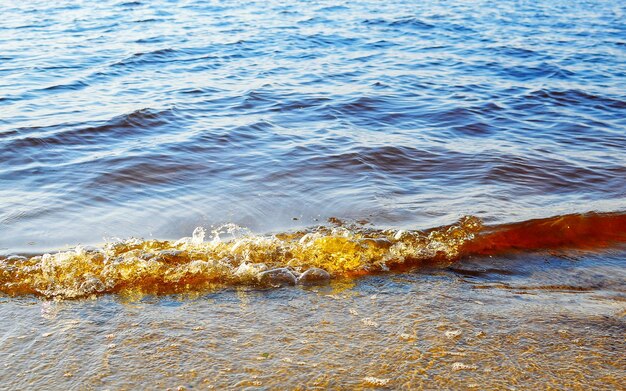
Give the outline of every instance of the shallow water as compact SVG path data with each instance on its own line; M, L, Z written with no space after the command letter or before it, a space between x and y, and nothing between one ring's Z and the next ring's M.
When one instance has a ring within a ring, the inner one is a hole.
M539 255L465 260L453 268L420 270L407 273L334 280L330 286L314 288L253 289L249 288L226 289L215 293L161 296L112 295L80 301L44 301L27 297L0 299L3 322L1 383L9 389L39 388L72 389L135 389L139 384L150 388L221 389L533 389L619 389L624 381L625 358L624 258L626 250L595 254Z
M626 214L605 214L590 213L563 216L495 226L483 226L479 218L467 216L455 224L423 231L413 230L383 230L343 223L335 218L335 227L320 227L296 232L267 235L257 235L232 224L213 231L211 241L205 241L206 231L198 226L191 237L182 238L176 242L132 239L109 243L102 248L78 246L72 250L29 257L14 255L0 258L0 293L16 296L30 294L53 298L69 299L108 293L160 294L215 290L234 285L248 285L260 287L294 285L323 285L333 278L352 277L394 270L407 270L414 266L443 268L473 256L509 255L517 252L595 250L623 246L626 241Z
M7 2L0 4L0 338L0 383L8 388L109 389L187 387L224 389L501 388L615 389L624 384L626 193L626 6L619 1L468 1L432 2L316 1L290 2L106 1L96 2ZM330 285L272 287L260 277L264 270L286 266L294 279L311 267L322 268L331 274Z

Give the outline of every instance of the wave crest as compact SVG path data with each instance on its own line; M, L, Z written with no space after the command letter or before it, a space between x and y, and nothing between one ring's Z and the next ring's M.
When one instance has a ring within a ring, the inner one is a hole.
M173 242L169 241L131 239L109 243L101 248L86 248L79 246L73 250L28 258L15 256L0 261L0 291L9 294L32 294L53 297L75 298L92 294L137 291L148 293L170 293L229 285L261 285L261 272L278 268L287 268L296 276L312 268L324 269L333 277L355 275L378 271L385 271L399 264L433 261L451 261L458 257L462 245L473 237L482 225L477 217L465 217L456 224L427 231L378 230L354 226L319 227L302 231L272 235L255 235L243 228L228 224L213 231L211 240L204 241L204 229L195 229L193 236Z
M454 224L423 231L412 230L376 229L359 225L346 225L337 219L328 220L335 225L270 235L255 235L248 230L233 224L224 225L212 231L210 239L205 241L206 231L200 227L194 231L193 236L173 241L131 239L108 243L101 248L86 248L78 245L74 250L32 257L13 256L0 260L0 292L11 295L32 294L50 297L75 298L93 294L130 292L156 294L206 290L235 285L292 285L309 269L308 276L319 276L323 282L329 277L349 277L427 264L448 266L460 258L472 255L484 256L515 251L531 251L562 248L595 249L626 241L626 214L612 213L588 213L568 215L494 226L484 226L478 217L466 216Z

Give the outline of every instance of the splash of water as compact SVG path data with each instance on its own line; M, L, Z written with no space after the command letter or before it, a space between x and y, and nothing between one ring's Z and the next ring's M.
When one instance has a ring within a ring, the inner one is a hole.
M382 230L353 225L322 226L306 230L268 235L256 235L245 229L231 224L213 230L211 240L205 241L205 229L197 228L190 237L173 242L169 241L131 239L108 243L101 248L77 247L73 250L31 257L13 256L0 260L0 291L10 295L31 294L53 297L74 298L93 294L126 292L169 293L211 289L228 285L251 285L262 284L261 274L271 269L286 268L296 276L312 268L324 269L333 277L347 277L426 264L449 264L464 256L496 254L509 251L567 247L594 248L626 241L626 214L586 214L562 216L486 228L477 217L467 216L452 225L422 231Z

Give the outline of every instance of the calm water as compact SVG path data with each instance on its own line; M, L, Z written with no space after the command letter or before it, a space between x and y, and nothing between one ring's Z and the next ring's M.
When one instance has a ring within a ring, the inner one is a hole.
M624 383L626 319L626 5L618 1L390 1L210 2L190 1L0 2L0 320L0 383L10 388L195 388L478 388L613 388ZM296 276L314 266L331 273L330 286L257 288L260 272L287 265Z

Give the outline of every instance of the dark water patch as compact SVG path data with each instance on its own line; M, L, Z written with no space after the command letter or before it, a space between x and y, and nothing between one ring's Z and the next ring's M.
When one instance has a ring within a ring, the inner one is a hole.
M507 78L511 78L520 81L530 81L538 79L569 79L570 77L575 75L575 73L557 65L544 62L534 65L523 65L519 64L514 66L509 66L496 62L489 62L484 65L485 69L492 70L496 75Z
M517 275L516 271L511 270L495 268L488 267L478 268L466 268L462 265L448 267L448 270L452 271L453 273L461 275L465 277L481 277L483 278L493 276L510 276Z
M302 43L308 48L316 48L314 47L324 48L324 50L332 50L333 47L338 48L349 48L358 44L360 40L357 38L352 37L344 36L337 34L318 33L310 35L304 36Z
M83 145L96 142L122 142L123 139L136 137L141 134L149 134L153 132L154 128L168 124L176 115L175 109L161 110L142 109L116 117L99 125L86 127L79 125L70 126L63 124L40 128L20 128L20 133L29 134L36 130L42 136L28 136L9 141L8 148L23 152L27 148L37 148L41 146L60 146Z
M388 25L394 27L398 26L403 27L408 27L414 29L422 30L427 29L432 29L436 27L432 24L425 22L414 17L406 17L402 18L396 19L388 23Z
M2 130L4 131L0 131L0 140L3 138L14 136L20 133L19 132L18 130ZM2 101L1 98L0 101Z
M89 84L79 80L64 84L60 84L47 87L41 89L40 91L59 91L70 90L74 91L82 89L89 86Z
M203 164L186 162L166 155L160 156L145 156L131 160L127 159L118 159L116 163L108 159L107 162L111 168L108 172L97 175L93 178L91 183L85 186L88 192L91 189L96 189L102 193L103 189L107 189L105 193L113 193L121 191L125 188L130 188L135 191L140 190L140 188L153 190L157 186L162 185L183 184L188 176L188 173L210 172L209 166Z
M434 110L424 113L422 119L433 125L440 127L445 128L460 124L464 126L469 123L475 118L473 110L471 108L461 107L453 107L447 108L445 107L440 110Z
M400 129L413 127L423 119L416 116L416 107L411 105L410 101L401 96L387 95L379 95L362 96L337 104L328 104L327 107L330 108L337 118L344 118L357 126L361 126L369 128L373 130L381 130L385 128Z
M547 53L540 53L528 48L509 46L499 46L491 48L495 53L495 55L502 56L506 58L536 59L540 58L546 60L550 59Z
M112 64L111 66L115 67L120 66L131 66L145 64L163 63L168 61L171 58L181 54L181 52L175 49L169 48L161 49L148 52L135 53L128 57Z
M39 29L48 27L52 25L52 21L48 21L42 20L42 23L36 24L28 24L12 27L11 28L11 29L18 30L24 30Z
M296 96L296 97L284 99L280 100L284 103L270 109L270 111L282 112L287 112L301 110L307 110L315 108L320 109L326 104L332 100L331 98L319 96L320 97L304 97Z
M575 104L594 105L595 107L602 108L621 109L626 108L626 100L622 99L616 99L611 97L594 94L579 90L546 90L542 89L530 93L527 98L530 99L536 99L544 102L548 102L559 106L563 106L567 107Z
M78 24L73 26L72 28L69 28L64 31L66 33L74 33L81 36L87 32L92 31L113 32L115 28L119 26L119 23L115 22L111 23L101 24L95 25L82 25Z
M396 46L398 46L398 44L388 40L380 39L382 40L370 41L369 41L363 45L365 49L375 50L378 49L390 48Z
M451 128L458 134L467 136L478 137L487 136L497 131L495 128L488 124L483 122L473 122L475 123L470 123L466 125L458 126Z
M621 190L614 185L620 185L618 176L608 176L606 171L599 172L591 168L584 168L557 158L511 156L506 159L496 157L481 181L485 183L495 183L507 177L514 186L518 186L521 189L533 189L533 191L544 191L557 193L579 191L589 188L605 189L612 192Z
M543 285L528 287L530 286L516 286L508 284L499 283L495 284L477 284L472 287L475 289L503 289L513 291L517 293L530 294L535 291L562 292L569 292L573 293L580 292L592 292L597 290L601 290L605 287L599 284L595 284L592 286L559 285Z
M220 92L222 91L216 88L204 87L206 88L194 88L180 89L176 91L181 94L192 95L212 95Z
M252 111L257 111L261 112L268 109L272 108L278 105L278 100L274 93L268 90L268 85L259 89L247 91L242 97L243 98L241 104L235 107L235 110Z
M165 21L165 19L149 18L145 19L141 19L133 21L132 23L152 23L161 22Z
M409 16L390 20L382 18L367 19L362 22L366 25L373 26L381 26L395 28L404 28L420 30L429 30L435 28L434 25L426 22L414 17Z
M341 170L352 173L384 173L388 175L399 175L411 180L428 179L431 173L446 166L449 172L445 180L449 180L452 172L464 166L469 167L470 156L456 155L452 157L445 150L431 148L427 149L421 149L404 146L387 146L383 147L370 147L356 148L352 151L335 154L326 154L319 156L313 156L305 165L312 165L327 170Z
M317 16L315 16L298 22L298 25L308 26L323 25L331 22L329 19Z
M349 7L342 5L334 5L332 6L325 6L319 9L318 12L325 13L331 13L336 12L349 11L350 9Z
M357 115L366 112L380 109L383 110L386 105L387 107L387 98L380 96L362 96L342 105L338 106L337 110L343 113L350 115Z
M82 66L80 65L73 65L61 64L63 65L55 64L51 64L47 65L38 67L33 67L32 69L39 72L46 73L50 71L59 70L63 70L61 71L66 72L69 70L77 70L82 68Z
M162 36L156 36L154 37L146 38L142 38L135 41L136 43L141 44L146 44L161 43L166 41L166 37Z

